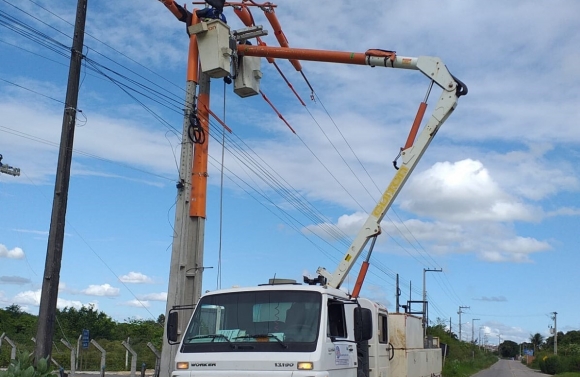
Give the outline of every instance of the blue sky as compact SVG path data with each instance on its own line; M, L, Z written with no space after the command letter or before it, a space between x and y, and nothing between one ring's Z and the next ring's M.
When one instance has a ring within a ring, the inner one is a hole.
M362 52L370 48L394 50L401 56L438 56L470 89L438 134L383 223L383 234L377 242L363 293L394 309L395 273L400 274L403 301L421 299L423 268L442 268L443 273L426 273L431 319L444 318L458 331L458 306L468 306L462 317L463 338L470 339L474 317L476 338L481 326L491 344L500 338L521 342L537 331L548 337L551 312L558 312L558 330L579 330L578 302L579 155L580 3L570 0L552 2L450 1L368 1L363 8L344 2L281 1L276 11L291 46L296 47ZM301 75L286 61L277 62L307 106L302 106L273 67L263 60L261 88L296 131L295 136L260 97L241 99L220 80L212 80L211 109L225 120L234 133L225 137L223 207L220 215L221 126L212 121L205 249L203 290L259 284L274 276L301 280L304 274L312 276L320 265L332 271L394 173L391 162L405 141L418 105L427 91L428 81L417 72L303 61L304 72L317 94L314 102ZM188 40L183 27L157 0L137 0L129 3L89 1L84 54L92 61L133 80L128 91L141 84L156 91L130 96L86 63L83 67L67 215L58 307L93 305L120 321L129 318L155 318L164 312L172 241ZM20 177L0 175L0 307L16 304L37 315L46 251L69 58L67 49L46 41L48 37L70 47L76 5L61 0L9 1L0 2L0 151L5 163L21 169ZM14 31L14 18L45 36L34 41ZM225 12L232 29L243 27L229 8ZM283 192L308 204L301 212ZM253 11L256 22L270 28L260 11ZM356 266L344 287L351 288L358 270ZM277 44L272 32L264 40L273 47ZM280 186L271 187L274 176Z

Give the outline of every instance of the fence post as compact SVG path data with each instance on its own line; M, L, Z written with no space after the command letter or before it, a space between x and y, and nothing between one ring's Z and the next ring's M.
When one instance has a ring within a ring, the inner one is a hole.
M51 360L54 365L60 370L61 369L61 365L51 356ZM37 338L33 337L31 339L33 343L36 343L36 339ZM33 354L32 352L31 355ZM56 348L56 345L55 346Z
M91 339L90 342L92 344L101 352L100 371L100 377L104 377L105 375L106 355L106 350L102 347L93 339Z
M154 376L152 377L159 377L160 363L161 354L160 353L151 342L148 342L147 345L148 348L155 354L156 358L154 370Z
M77 356L76 369L80 371L82 366L81 363L81 356L82 358L80 351L80 345L82 337L82 335L81 333L77 339L76 351L79 356L78 358Z
M122 340L122 344L126 349L126 350L130 352L132 356L131 357L131 372L130 376L133 377L135 377L136 371L136 364L137 354L127 342L123 341Z
M71 367L70 368L70 377L74 377L76 372L76 352L75 347L74 347L66 340L61 338L61 342L71 351L70 362Z
M3 332L2 337L12 348L11 351L10 360L12 361L16 359L16 347L13 341L7 336Z

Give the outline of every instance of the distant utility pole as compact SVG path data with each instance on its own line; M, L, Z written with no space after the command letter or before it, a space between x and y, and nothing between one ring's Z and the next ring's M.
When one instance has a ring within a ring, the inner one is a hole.
M84 38L85 24L88 0L78 0L72 48L70 61L68 81L62 127L51 218L41 296L35 350L35 363L42 358L50 359L51 355L61 265L70 174L77 109L78 95Z
M557 312L553 312L552 314L553 314L552 318L554 322L554 328L553 326L554 336L554 355L557 355L557 334L558 336L557 329Z
M498 344L497 348L498 356L500 356L501 358L500 352L501 336L501 334L498 334Z
M442 269L425 269L424 267L423 272L423 327L424 337L426 337L426 332L428 325L427 303L426 281L426 272L442 272Z
M459 340L462 341L462 331L461 314L463 313L462 309L468 309L471 307L467 306L459 306L458 314L459 316Z
M399 313L400 309L400 303L399 299L401 294L401 291L399 287L399 275L397 272L396 277L396 312Z
M472 320L472 337L471 341L474 345L474 335L475 321L481 320L476 318L475 318L473 319Z

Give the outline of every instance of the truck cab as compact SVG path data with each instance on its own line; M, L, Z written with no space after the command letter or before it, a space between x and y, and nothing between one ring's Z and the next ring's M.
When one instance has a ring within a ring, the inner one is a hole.
M406 361L410 354L402 347L396 347L391 341L389 323L389 314L384 306L364 298L352 299L342 290L328 287L293 284L269 284L251 288L239 288L216 291L202 296L182 337L175 360L174 377L212 376L217 377L284 376L389 377L391 365L398 358L396 369L407 370ZM441 374L441 353L439 349L423 350L421 322L417 316L418 331L402 331L403 337L419 336L414 341L419 349L429 353L436 365L422 368L429 374L403 374L411 376L428 376ZM402 326L413 325L412 321L403 321Z

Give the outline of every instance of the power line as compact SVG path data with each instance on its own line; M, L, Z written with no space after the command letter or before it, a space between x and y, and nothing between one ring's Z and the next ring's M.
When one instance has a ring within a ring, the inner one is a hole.
M7 83L15 86L33 93L44 97L52 100L59 103L64 104L64 102L55 98L44 94L26 87L20 85L5 79L1 78L0 77L0 81L3 81Z
M126 168L137 171L166 180L173 182L175 181L175 179L166 177L158 174L153 173L147 170L142 169L126 164L125 164L106 158L74 148L73 149L74 153L82 155ZM54 142L44 139L4 126L0 126L0 130L23 138L41 143L52 146L58 149L59 143Z
M165 93L155 89L150 86L142 84L137 81L108 68L92 59L86 59L90 69L105 77L143 107L160 122L170 129L178 131L161 117L148 108L143 101L139 101L132 93L142 96L147 99L157 103L168 109L178 112L178 104L182 104L180 100L172 99L165 100ZM294 202L299 206L306 206L303 210L312 219L315 224L325 227L331 236L340 242L344 242L348 237L323 216L320 212L317 213L311 210L304 202L289 191L286 187L287 182L277 179L273 180L276 193L290 202ZM29 33L20 32L21 35L46 47L56 52L63 45L47 36L40 39L33 39ZM366 212L360 204L348 190L344 186L306 143L299 137L300 140L304 145L315 157L334 179L363 211ZM337 147L333 145L343 160L357 179L366 190L360 179L339 151ZM345 138L345 141L363 169L372 181L372 178ZM422 263L408 251L392 235L388 235L396 244L417 260L417 262ZM418 251L420 256L422 254L395 224L395 227L406 241ZM153 73L150 69L136 62L125 55L99 40L95 38L98 41L136 63ZM344 136L322 103L322 105L327 113L344 139ZM267 172L263 179L268 180L274 179L271 172ZM19 27L12 26L17 29L23 28L27 30L36 30L31 28L26 29L22 24L15 24ZM129 82L128 84L121 82L118 78L112 77L114 75ZM262 169L255 166L251 169L254 173ZM92 50L117 64L117 62L107 57L95 50ZM373 263L382 268L382 273L386 269L375 261ZM150 82L149 80L133 71L129 71ZM66 22L66 20L47 10L48 12ZM408 231L419 245L418 241L407 227ZM163 100L158 100L157 97L163 97ZM172 94L166 97L174 98ZM140 88L144 90L135 89L135 86ZM406 227L405 223L401 221L402 225ZM422 250L428 254L421 245ZM247 166L253 166L253 162ZM106 71L112 73L112 75L105 72ZM311 115L317 124L316 119ZM35 4L33 0L28 0ZM330 139L326 133L327 139ZM387 215L388 219L392 221Z

